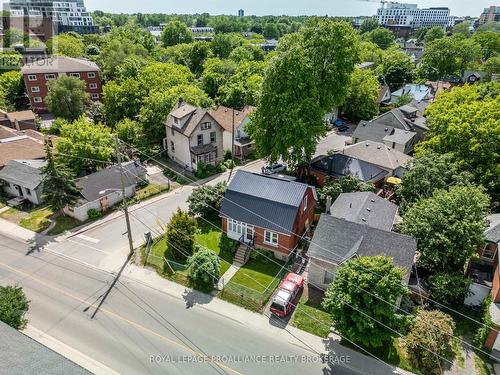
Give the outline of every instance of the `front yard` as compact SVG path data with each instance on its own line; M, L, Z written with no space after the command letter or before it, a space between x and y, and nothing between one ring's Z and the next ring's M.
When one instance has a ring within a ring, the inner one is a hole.
M309 294L308 288L306 287L300 300L300 301L296 307L292 320L292 325L302 330L321 337L325 338L329 335L332 324L332 319L329 313L326 312L321 306L321 299Z
M287 267L282 267L286 264L277 260L274 262L262 256L258 256L253 258L236 273L219 295L220 298L253 311L261 312L276 288L287 271ZM272 257L271 252L268 256Z

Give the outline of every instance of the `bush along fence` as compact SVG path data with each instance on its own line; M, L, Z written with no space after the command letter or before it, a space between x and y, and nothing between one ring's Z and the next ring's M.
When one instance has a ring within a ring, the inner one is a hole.
M291 262L287 262L280 270L273 280L269 284L263 292L250 288L233 281L228 282L218 296L220 298L229 302L240 306L252 311L261 313L264 309L276 288L278 286L282 279L289 270Z

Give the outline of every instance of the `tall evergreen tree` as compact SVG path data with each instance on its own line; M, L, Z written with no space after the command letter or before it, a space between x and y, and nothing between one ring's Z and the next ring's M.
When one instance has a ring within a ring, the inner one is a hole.
M52 152L52 149L48 142L45 143L46 158L47 164L42 168L41 172L43 177L43 186L42 197L47 204L56 212L62 211L63 208L76 202L78 191L74 177L70 169L63 163L57 161Z

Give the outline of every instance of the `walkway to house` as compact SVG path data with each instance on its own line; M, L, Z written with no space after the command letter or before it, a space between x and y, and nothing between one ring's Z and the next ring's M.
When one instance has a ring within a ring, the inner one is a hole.
M231 279L237 272L242 266L243 265L237 262L234 262L229 268L222 276L219 280L217 287L218 290L222 290L228 283Z

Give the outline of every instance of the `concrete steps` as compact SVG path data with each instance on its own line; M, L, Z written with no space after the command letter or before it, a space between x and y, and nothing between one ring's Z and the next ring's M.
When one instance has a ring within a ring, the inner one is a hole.
M248 247L244 244L240 244L235 254L234 261L235 263L243 265L248 261L249 256L250 252Z

